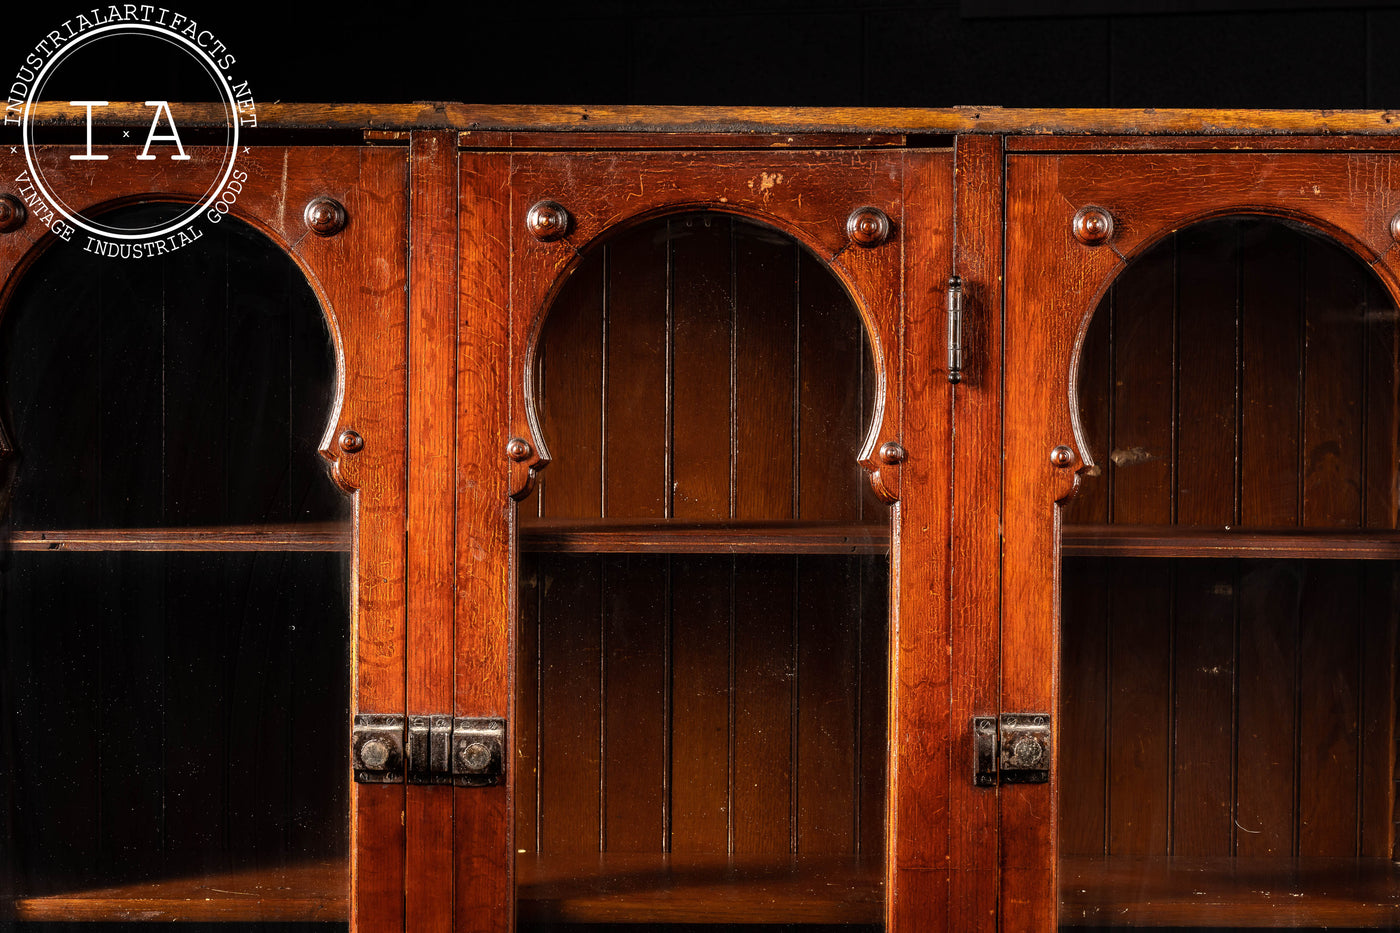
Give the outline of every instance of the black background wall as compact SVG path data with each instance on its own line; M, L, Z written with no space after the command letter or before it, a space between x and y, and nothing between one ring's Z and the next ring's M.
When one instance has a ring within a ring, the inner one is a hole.
M1400 4L1306 0L899 0L595 0L436 5L283 4L175 2L166 5L206 24L238 55L259 101L364 101L456 100L475 103L939 106L1357 108L1400 108ZM0 35L0 75L9 76L43 33L94 4L11 0Z

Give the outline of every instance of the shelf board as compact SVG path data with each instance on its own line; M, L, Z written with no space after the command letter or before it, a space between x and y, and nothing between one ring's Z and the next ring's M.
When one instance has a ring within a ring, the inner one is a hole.
M890 544L889 523L815 522L788 521L701 523L666 520L619 522L607 520L528 519L520 521L519 538L522 551L545 553L635 553L649 551L682 554L741 553L768 554L886 554Z
M884 918L884 875L882 861L829 856L769 857L690 856L653 854L555 855L520 854L515 862L519 919L532 922L699 923L790 923L877 924Z
M19 921L131 921L156 922L263 921L344 921L349 919L349 878L347 862L338 860L175 879L166 879L40 896L19 896L9 902L8 916ZM0 906L0 917L7 914Z
M17 530L8 535L9 549L23 551L183 551L198 552L261 551L329 551L348 552L351 548L352 534L349 522L314 523L270 525L107 529Z
M1364 927L1394 929L1400 925L1400 869L1387 859L1313 858L1066 858L1060 859L1060 922L1061 926Z
M1400 532L1345 529L1310 530L1297 528L1274 530L1235 529L1180 526L1091 525L1065 524L1062 528L1062 557L1098 556L1173 558L1377 559L1400 560Z

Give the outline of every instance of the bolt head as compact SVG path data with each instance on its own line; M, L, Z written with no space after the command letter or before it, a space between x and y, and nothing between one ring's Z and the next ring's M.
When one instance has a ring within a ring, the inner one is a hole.
M364 767L371 770L382 770L390 759L390 750L387 743L381 739L371 738L363 743L360 747L360 759Z
M485 744L481 742L473 742L462 746L458 750L458 764L465 771L471 773L481 773L489 767L492 757L491 749Z

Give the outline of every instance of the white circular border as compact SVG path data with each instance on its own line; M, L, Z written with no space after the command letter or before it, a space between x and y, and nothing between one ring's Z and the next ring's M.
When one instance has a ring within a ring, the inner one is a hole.
M158 240L188 225L202 212L212 206L222 192L230 177L236 160L239 137L239 122L237 118L237 103L227 79L206 52L185 36L164 27L138 23L122 23L102 27L83 34L66 45L51 58L37 74L32 84L36 92L43 86L45 74L69 52L106 33L137 30L151 33L162 39L174 38L186 45L208 70L215 75L227 96L232 128L231 154L223 176L213 188L210 197L191 211L182 213L176 222L154 233L121 233L94 226L65 209L64 202L52 195L42 182L42 173L35 165L30 146L31 129L30 112L35 102L27 97L21 125L22 145L31 179L40 195L61 215L72 224L95 235L121 240Z

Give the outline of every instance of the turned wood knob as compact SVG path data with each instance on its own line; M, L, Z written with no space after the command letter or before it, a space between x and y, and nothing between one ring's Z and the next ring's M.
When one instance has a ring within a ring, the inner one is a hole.
M1114 223L1111 215L1105 209L1095 206L1087 206L1080 209L1075 215L1073 221L1073 234L1080 242L1092 246L1101 245L1110 239L1114 231Z
M13 231L18 229L25 223L27 212L23 202L11 194L0 194L0 233Z
M306 205L303 216L306 224L313 233L322 237L330 237L344 229L348 221L348 216L343 206L337 201L328 197L317 197Z
M364 440L362 436L355 431L347 429L340 434L338 438L338 443L341 449L348 453L356 453L364 448Z
M1391 219L1388 226L1389 232L1393 239L1400 241L1400 212L1397 212ZM0 229L6 229L1 226Z
M874 248L887 240L891 231L891 222L884 212L874 207L864 207L854 211L849 215L846 226L847 236L857 245L866 248Z
M1075 464L1075 454L1071 447L1063 445L1059 445L1052 450L1050 456L1051 463L1058 468L1066 468Z
M569 212L561 205L551 200L541 200L533 205L528 211L526 217L526 227L531 236L541 241L551 241L567 235L570 220Z
M522 462L528 459L532 453L532 448L528 441L522 438L516 437L508 440L505 450L507 457L516 462Z
M907 452L898 442L890 441L882 445L879 449L878 455L881 462L888 465L893 465L901 463L907 458Z

